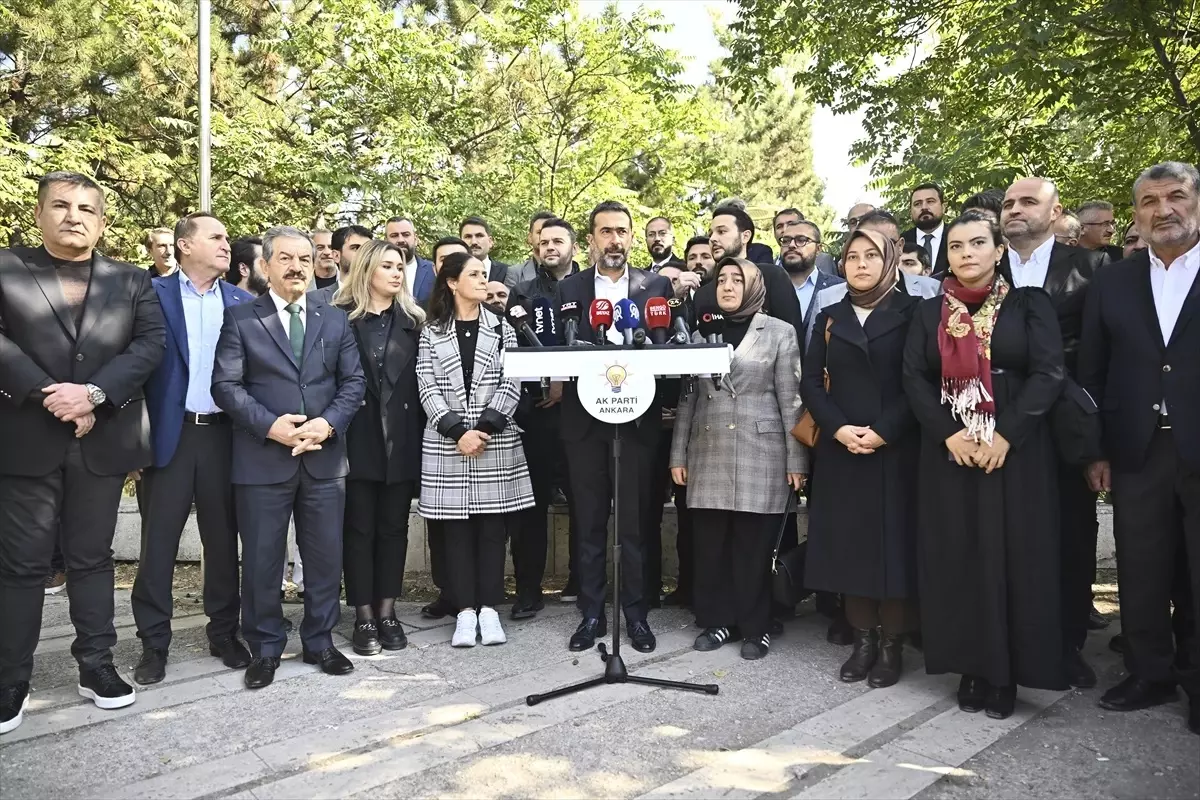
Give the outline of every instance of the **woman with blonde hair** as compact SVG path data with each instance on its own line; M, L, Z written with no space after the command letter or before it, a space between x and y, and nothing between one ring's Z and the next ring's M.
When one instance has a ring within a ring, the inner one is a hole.
M416 364L420 330L426 316L409 293L404 273L405 256L394 244L371 240L357 252L346 277L332 300L334 305L346 311L357 342L368 389L346 435L349 472L346 483L343 542L344 577L348 604L356 608L356 621L351 645L359 655L376 655L383 649L401 650L408 642L394 611L395 598L401 594L407 547L409 513L420 475L421 440L424 421L419 398Z

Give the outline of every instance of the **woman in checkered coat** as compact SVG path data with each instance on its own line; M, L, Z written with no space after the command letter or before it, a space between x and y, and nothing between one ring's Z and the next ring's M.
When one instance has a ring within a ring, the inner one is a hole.
M446 552L447 588L451 601L459 611L452 646L474 647L477 629L484 645L505 643L506 639L495 608L504 598L505 527L503 515L533 506L534 500L518 429L511 419L520 397L518 383L502 376L502 349L518 345L515 332L507 322L481 305L486 296L487 273L480 261L465 253L448 255L436 277L429 304L429 321L422 332L418 349L417 370L420 399L428 420L423 436L420 512L424 518L442 521Z

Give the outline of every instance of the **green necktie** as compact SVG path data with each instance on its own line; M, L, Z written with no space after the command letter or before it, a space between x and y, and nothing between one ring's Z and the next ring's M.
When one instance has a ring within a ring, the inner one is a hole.
M290 314L289 331L289 339L293 355L298 366L301 364L304 340L304 328L300 318L302 309L300 305L293 303L285 306L285 310ZM305 414L303 396L301 402L300 414Z

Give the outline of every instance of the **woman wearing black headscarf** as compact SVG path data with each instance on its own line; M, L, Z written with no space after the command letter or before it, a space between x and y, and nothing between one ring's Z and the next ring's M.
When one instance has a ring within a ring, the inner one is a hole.
M674 483L687 486L694 531L694 608L698 624L705 628L695 642L696 650L715 650L727 642L743 637L742 658L760 659L770 651L770 556L792 493L801 487L806 466L806 451L788 434L799 416L798 386L800 355L793 326L761 313L766 291L760 269L745 259L725 258L716 266L716 302L727 320L723 339L735 348L730 373L722 377L720 389L706 379L679 401L670 461Z
M842 682L867 680L875 688L893 685L900 678L903 639L916 625L915 499L918 435L902 382L904 343L917 300L899 290L898 253L894 243L876 231L860 229L852 234L842 255L842 271L848 282L848 294L839 302L825 308L815 322L801 382L802 400L820 428L809 495L809 533L804 586L844 594L846 615L855 632L853 653L839 671Z
M960 673L959 704L962 709L1002 720L1013 713L1017 685L1050 690L1067 688L1060 611L1057 459L1046 417L1061 392L1065 373L1061 332L1048 296L1039 288L1013 288L1002 264L1004 250L998 225L985 215L968 210L947 227L945 235L951 275L943 282L945 296L922 301L912 319L904 357L904 385L921 430L918 561L922 632L927 673Z

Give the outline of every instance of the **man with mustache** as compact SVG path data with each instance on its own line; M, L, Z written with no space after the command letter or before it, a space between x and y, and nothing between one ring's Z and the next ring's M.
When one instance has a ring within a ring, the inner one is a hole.
M229 269L224 277L226 282L255 296L259 296L267 291L268 287L266 279L262 271L262 239L256 236L240 238L232 243Z
M44 242L40 247L0 249L0 465L0 713L0 734L19 727L27 701L45 594L43 589L56 541L61 543L68 579L71 618L77 634L71 651L79 663L78 693L105 710L131 705L137 696L113 666L112 649L115 643L112 545L125 475L150 463L149 428L141 389L163 356L165 337L162 313L147 270L111 260L95 249L107 224L102 187L86 175L54 171L40 179L34 216Z
M622 424L622 473L613 475L611 446L613 439L612 426L594 419L582 406L574 382L564 387L561 417L561 428L578 528L577 556L580 590L578 604L582 620L568 644L571 651L589 650L607 631L605 610L607 532L614 487L620 482L620 528L622 537L621 598L624 608L613 613L624 613L633 647L641 652L652 652L657 643L646 619L651 594L656 601L660 587L644 586L642 527L649 511L651 478L660 434L661 404L656 397L640 420ZM574 301L581 311L580 338L594 338L586 313L595 298L605 298L614 305L626 297L642 309L650 297L672 298L672 289L667 278L629 266L628 259L633 242L633 221L628 207L616 201L604 201L590 213L588 242L596 257L596 265L559 281L555 306ZM621 344L621 333L613 327L606 333L609 344Z
M348 469L344 437L367 388L355 340L345 312L321 299L320 293L306 293L314 269L315 249L309 235L295 228L282 226L269 229L263 236L263 255L270 289L255 301L227 308L216 352L212 382L212 397L234 425L232 479L242 544L242 626L252 659L243 681L249 689L263 688L272 682L287 640L278 588L284 566L289 520L294 517L297 543L306 563L304 615L300 629L304 663L317 664L326 674L341 675L353 671L353 664L333 646L332 629L340 619L340 589L345 481Z
M404 270L405 278L410 295L422 304L426 303L434 283L435 273L432 261L421 258L417 255L417 247L420 241L416 233L414 223L409 217L397 216L388 220L385 227L385 237L388 242L397 246L405 256L406 262ZM347 264L343 269L349 269Z
M667 218L659 216L652 219L647 223L645 231L647 250L651 258L651 264L647 269L651 272L657 272L665 266L681 267L684 263L673 254L674 236L673 224Z
M478 216L471 216L462 220L459 229L459 236L467 245L472 255L483 263L489 282L497 282L506 283L509 265L497 260L491 259L490 254L494 246L494 241L490 227L486 220Z
M337 286L340 281L340 271L339 267L340 251L333 249L333 232L323 229L318 229L311 233L317 252L317 258L315 267L313 284L315 289L323 289L330 286Z
M1096 272L1085 304L1078 376L1101 410L1103 459L1087 468L1091 489L1112 491L1127 678L1104 694L1100 706L1111 711L1132 711L1177 700L1176 684L1181 684L1190 701L1188 727L1200 735L1200 639L1193 632L1179 643L1190 657L1178 660L1169 613L1173 579L1178 562L1185 558L1190 569L1191 608L1194 616L1200 612L1200 401L1200 247L1200 172L1191 164L1164 161L1143 171L1133 184L1134 218L1149 247Z
M915 227L905 231L902 236L906 242L919 244L925 248L933 268L934 275L944 275L948 270L948 254L944 244L944 198L942 189L938 184L930 182L921 184L913 188L910 193L910 216Z
M1078 244L1085 249L1103 252L1114 262L1120 260L1122 256L1121 247L1111 244L1116 228L1113 203L1103 200L1091 200L1080 205L1074 212L1081 224L1081 231Z

